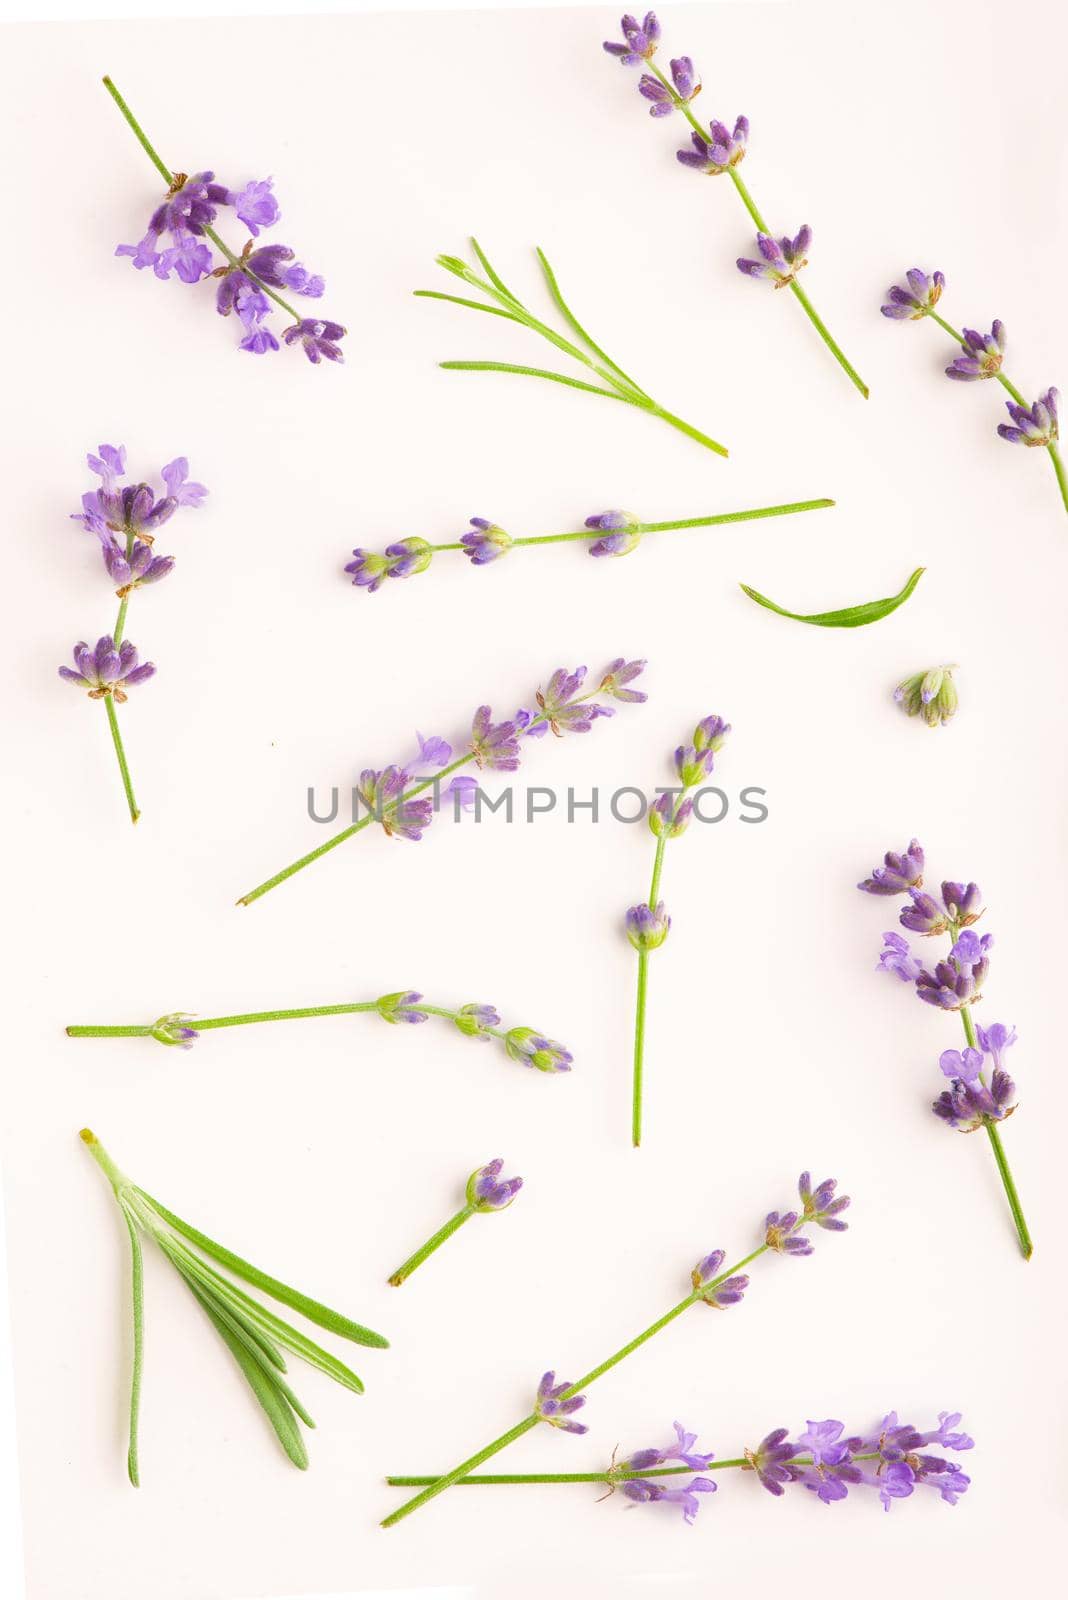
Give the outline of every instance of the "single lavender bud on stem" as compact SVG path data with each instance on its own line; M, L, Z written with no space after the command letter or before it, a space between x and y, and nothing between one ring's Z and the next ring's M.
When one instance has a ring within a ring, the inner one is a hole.
M496 1159L471 1173L467 1181L464 1205L390 1276L388 1281L393 1286L400 1287L421 1264L474 1215L501 1211L511 1205L523 1184L522 1177L500 1180L503 1158Z

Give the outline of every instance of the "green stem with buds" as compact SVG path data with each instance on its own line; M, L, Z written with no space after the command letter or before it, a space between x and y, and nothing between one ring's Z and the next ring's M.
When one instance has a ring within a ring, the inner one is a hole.
M792 277L788 286L822 340L863 397L868 398L869 389L832 336L797 280ZM707 143L709 135L693 112L689 103L678 96L673 85L654 60L650 58L645 65L668 91L675 107L681 111L694 131ZM771 230L760 212L736 166L727 169L735 190L758 231L770 236Z
M983 1117L983 1125L988 1137L1016 1229L1020 1248L1025 1259L1030 1260L1033 1253L1033 1244L1001 1137L997 1122L989 1117ZM961 1019L968 1044L973 1050L978 1048L975 1029L969 1006L965 1005L960 1008ZM980 1081L985 1084L985 1077L980 1072ZM960 930L954 930L954 940Z
M833 507L837 503L828 497L812 500L751 509L702 517L661 522L637 523L633 530L642 536L648 534L737 523ZM511 539L511 547L534 546L581 540L591 543L602 536L598 529L584 528L580 530L549 535L516 537ZM461 542L430 544L430 549L435 552L464 551L467 547Z
M1068 480L1055 439L1046 448L1053 466L1066 512L1068 512ZM955 328L932 308L928 307L923 309L922 314L932 320L940 327L959 345L963 345L964 341L963 333ZM1030 409L1024 396L1000 368L993 376L1010 395L1017 404L1026 409Z
M693 1289L691 1293L617 1351L566 1388L557 1398L561 1400L573 1398L643 1345L694 1305L706 1298L710 1292L764 1254L770 1247L766 1242L711 1281ZM469 1475L481 1464L544 1420L536 1409L510 1430L444 1475L431 1481L416 1495L383 1520L382 1527L390 1527L420 1508L437 1495ZM792 1232L803 1228L809 1219L801 1218Z
M696 1468L684 1466L632 1469L620 1465L600 1472L504 1474L475 1474L456 1480L456 1486L470 1486L591 1483L612 1486L629 1480L678 1476L694 1476ZM754 1470L747 1456L712 1461L700 1469L701 1474L728 1469ZM430 1475L398 1476L386 1477L387 1485L401 1487L419 1487L433 1484L437 1479ZM798 1456L780 1464L792 1467L812 1467L812 1456ZM855 1461L879 1460L878 1452L870 1452L851 1457Z
M466 1203L454 1216L439 1229L389 1277L388 1282L393 1286L401 1286L410 1275L475 1213L475 1207Z

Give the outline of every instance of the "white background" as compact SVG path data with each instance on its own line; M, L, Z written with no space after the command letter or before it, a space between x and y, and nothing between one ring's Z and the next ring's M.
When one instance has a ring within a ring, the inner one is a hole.
M1064 153L1050 119L1060 58L1053 8L937 5L916 18L824 6L747 4L667 9L665 55L690 52L705 76L702 115L752 119L747 182L776 227L815 227L808 291L873 389L862 402L790 300L742 278L732 264L753 242L733 194L676 166L681 122L657 123L599 42L616 30L610 9L8 29L2 88L13 151L2 175L18 268L5 316L8 569L7 893L14 920L2 1131L29 1600L224 1600L344 1591L435 1596L696 1595L745 1583L770 1593L805 1572L889 1598L921 1567L928 1585L992 1595L1065 1534L1060 1372L1065 1303L1057 1133L1068 1107L1058 1058L1064 759L1060 727L1066 526L1047 461L996 440L1001 391L942 379L952 348L935 329L880 318L882 291L912 263L947 272L946 317L960 325L1007 320L1013 381L1032 395L1068 371L1054 264L1063 256ZM498 1462L514 1470L593 1469L686 1423L720 1456L812 1415L862 1428L892 1406L923 1427L941 1408L965 1409L973 1489L954 1511L924 1493L885 1516L871 1497L827 1510L799 1491L774 1504L750 1478L727 1473L695 1526L578 1488L458 1490L387 1533L385 1473L443 1470L525 1413L540 1371L582 1372L681 1297L694 1259L717 1245L742 1255L803 1166L838 1175L856 1198L848 1235L819 1237L813 1260L761 1263L745 1305L723 1318L696 1309L590 1391L585 1439L535 1433ZM508 714L561 662L599 667L617 653L647 655L649 701L580 738L530 745L522 779L577 790L670 782L669 751L710 710L735 725L717 769L724 788L766 787L769 822L694 829L669 851L663 887L675 927L651 966L646 1147L627 1141L634 962L619 919L646 891L653 841L643 828L439 823L418 847L366 835L248 910L235 897L324 835L305 815L305 794L411 753L415 727L458 739L481 700ZM297 1369L294 1382L318 1421L307 1475L294 1473L180 1284L150 1257L141 1493L124 1482L128 1264L113 1201L75 1136L87 1122L142 1184L231 1246L390 1335L391 1352L355 1352L363 1399ZM1021 1110L1005 1132L1038 1248L1022 1265L985 1142L951 1136L926 1110L956 1026L872 970L891 907L855 894L855 879L916 832L938 877L978 877L998 943L983 1014L1017 1024ZM347 366L314 370L295 352L251 360L199 290L137 274L111 251L138 236L158 194L151 169L98 83L111 72L170 163L235 181L273 173L285 217L275 234L329 279L324 311L348 323ZM131 605L129 632L160 669L122 718L144 818L130 830L102 714L54 676L72 641L110 626L114 606L90 541L66 518L90 481L81 459L102 440L125 443L139 475L183 451L212 498L166 530L177 572ZM730 444L727 463L639 414L532 380L439 372L436 359L481 356L549 364L547 347L497 321L409 297L474 229L512 287L543 306L531 246L545 246L579 315L659 400ZM629 561L592 563L575 547L523 553L481 572L454 558L370 598L340 572L352 545L456 537L473 513L523 533L560 530L612 504L660 519L826 494L838 508L799 519L651 539ZM371 997L410 984L442 1004L481 998L571 1044L571 1077L536 1077L438 1023L407 1031L361 1017L210 1034L187 1055L143 1041L68 1042L62 1026ZM528 1185L505 1219L475 1221L399 1293L386 1275L455 1206L464 1173L499 1152ZM752 607L738 579L805 611L891 594L918 564L930 569L905 610L858 633L808 629ZM960 717L934 734L893 708L895 679L939 659L960 661Z

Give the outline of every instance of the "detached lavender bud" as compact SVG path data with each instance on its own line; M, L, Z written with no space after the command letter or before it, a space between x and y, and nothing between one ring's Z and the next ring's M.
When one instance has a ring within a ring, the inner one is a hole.
M622 66L632 66L651 59L655 55L662 28L654 12L648 11L640 25L635 17L624 13L620 25L624 42L606 41L602 45L606 52L618 58Z
M930 277L918 268L911 268L906 275L908 287L892 286L887 292L888 304L884 304L881 309L883 315L894 320L920 320L939 302L947 280L942 272L936 270Z
M193 1043L199 1036L196 1029L188 1025L190 1019L187 1014L176 1012L159 1017L150 1030L151 1037L165 1046L175 1046L185 1049L191 1048Z
M717 119L711 122L709 140L696 132L691 133L692 150L683 149L677 152L677 158L680 163L706 175L721 175L740 164L746 154L749 131L749 121L743 114L736 119L733 132Z
M506 554L514 544L512 538L503 528L482 518L471 517L471 531L461 536L460 543L463 547L464 552L475 566L486 565Z
M512 1060L543 1072L564 1072L570 1070L573 1057L566 1047L528 1027L517 1027L508 1031L505 1037L505 1046L507 1053Z
M488 1029L499 1027L501 1019L493 1006L474 1003L468 1003L461 1007L453 1018L455 1025L465 1036L485 1040L489 1038Z
M874 868L870 877L856 886L864 892L879 895L894 895L907 892L911 888L923 886L924 853L918 841L913 838L907 850L901 853L887 852L884 857L884 864Z
M1006 344L1005 328L1001 321L994 320L990 334L983 334L975 330L964 329L961 347L964 354L956 359L945 370L946 376L954 380L971 382L996 377L1001 368Z
M585 1396L575 1396L565 1399L561 1398L570 1386L567 1382L555 1383L555 1372L551 1370L543 1374L538 1386L535 1410L538 1418L563 1431L582 1435L588 1431L587 1426L573 1420L574 1413L586 1404Z
M283 331L282 340L287 345L300 344L311 364L318 364L324 358L333 362L344 362L344 356L337 342L346 335L346 327L336 322L323 319L301 319Z
M495 1159L471 1173L466 1186L467 1204L474 1210L481 1213L503 1210L511 1204L523 1185L523 1179L519 1177L498 1181L503 1165L503 1158Z
M590 544L588 554L596 558L610 556L617 557L626 555L638 547L642 537L642 529L639 519L624 511L609 511L585 518L585 526L590 529L600 531L603 536Z
M897 685L894 691L894 698L909 717L920 715L929 727L935 727L949 723L958 708L958 697L952 674L956 668L951 664L932 668L910 676Z
M411 1024L420 1024L428 1020L428 1013L417 1008L422 996L418 991L399 991L380 997L376 1002L376 1010L382 1019L392 1024L404 1023Z
M660 947L665 941L670 930L671 920L661 899L654 908L645 903L633 906L626 911L625 924L628 938L633 947L640 952L646 952Z
M92 650L84 641L77 642L73 650L75 670L62 665L57 671L64 680L88 690L90 699L112 698L116 703L125 703L128 689L152 677L157 669L150 661L140 665L138 651L130 641L124 641L117 650L111 635L103 635Z
M807 264L807 252L811 244L812 229L807 224L802 226L794 240L786 236L778 240L758 231L756 240L761 260L738 258L736 265L743 274L768 280L778 290L792 282Z
M1023 444L1030 448L1051 446L1059 438L1058 411L1059 391L1052 386L1029 409L1010 401L1006 401L1006 408L1014 425L1000 424L997 429L998 435L1009 442Z

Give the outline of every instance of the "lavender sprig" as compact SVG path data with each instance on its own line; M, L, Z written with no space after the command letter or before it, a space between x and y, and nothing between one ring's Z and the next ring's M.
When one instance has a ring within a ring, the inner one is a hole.
M627 936L638 955L638 973L632 1081L632 1144L639 1147L642 1133L645 1023L649 953L664 944L672 923L659 896L665 849L669 840L680 836L688 826L694 807L692 795L712 772L715 754L721 749L731 728L719 715L708 715L695 727L691 744L678 746L673 757L679 787L661 791L648 813L649 825L657 841L648 901L628 908L625 918Z
M976 1030L970 1008L981 999L994 937L975 934L973 927L985 910L977 884L943 881L940 898L923 891L925 856L919 842L913 839L904 853L889 852L858 889L882 897L908 895L908 903L899 914L900 925L913 934L928 938L947 936L952 944L947 958L929 969L913 956L907 940L895 932L886 932L878 968L913 986L919 999L941 1010L959 1012L967 1043L965 1051L947 1050L940 1055L940 1069L952 1083L933 1103L933 1112L958 1132L986 1129L1025 1260L1032 1257L1033 1245L997 1125L1015 1110L1015 1087L1004 1066L1004 1054L1016 1039L1015 1029L1000 1023Z
M956 664L944 664L908 676L897 685L893 692L893 698L910 718L920 715L930 728L947 724L956 713L958 706L958 694L953 678Z
M99 637L94 648L82 640L73 647L74 668L63 665L58 668L59 676L104 704L131 820L135 824L140 816L115 707L127 700L127 691L151 678L156 670L153 662L141 662L137 647L124 636L130 595L165 578L175 566L175 557L158 555L153 548L157 531L179 508L199 508L208 491L202 484L189 481L188 459L179 456L160 470L165 492L158 497L148 483L122 483L126 475L126 447L101 444L96 455L87 454L88 467L102 480L99 487L82 495L82 510L71 518L99 540L103 568L120 602L112 632Z
M438 265L484 295L489 303L434 291L414 290L417 297L438 299L510 320L532 331L595 374L600 383L582 381L554 371L494 361L442 361L439 366L448 370L504 372L535 377L626 403L661 420L717 454L726 457L727 448L657 404L591 337L565 302L551 266L540 247L536 251L550 295L568 326L582 342L582 348L540 320L508 290L473 237L470 244L486 276L482 278L464 259L443 255L436 258Z
M640 95L651 102L650 115L661 118L678 109L692 128L691 148L677 151L678 163L708 177L727 175L758 231L756 241L761 260L739 259L736 264L743 274L768 280L777 288L789 287L824 343L860 393L867 399L870 391L820 318L797 278L805 265L813 231L805 223L794 238L775 239L738 170L748 151L750 127L747 117L739 115L732 129L715 118L707 128L694 114L693 101L702 88L690 57L672 59L670 80L655 60L662 29L655 13L649 11L641 22L628 13L621 20L622 41L604 41L603 49L625 67L640 66L645 69L637 85Z
M913 266L906 274L906 286L894 285L887 291L887 302L881 306L882 315L894 321L931 319L960 346L962 352L945 370L946 376L957 382L980 382L994 378L1012 398L1005 402L1011 423L998 425L996 432L1005 441L1046 450L1055 472L1064 506L1068 512L1068 476L1059 452L1058 389L1051 387L1030 405L1002 368L1007 339L1004 323L995 319L989 335L973 329L956 330L936 309L947 283L941 270L930 275Z
M414 536L389 544L381 554L358 546L352 551L353 559L344 569L352 578L353 586L375 594L387 580L403 579L426 571L435 553L458 551L467 557L473 567L483 567L501 559L513 549L581 540L587 544L587 554L595 558L620 557L633 552L646 534L750 521L831 507L836 503L831 499L820 499L666 522L644 522L626 511L612 510L590 515L578 531L536 536L514 537L499 525L481 517L470 517L470 528L457 541L435 544Z
M303 316L279 291L318 300L325 290L324 279L296 261L294 251L284 244L255 245L262 228L273 226L281 218L271 179L251 181L238 191L216 182L211 170L190 175L167 168L109 76L102 81L150 160L168 186L164 200L153 209L145 236L135 245L120 244L114 253L131 258L136 269L151 268L156 277L166 281L173 272L181 282L192 285L209 278L218 280L215 308L222 317L235 313L243 333L238 348L257 355L279 350L279 342L266 322L273 302L293 320L281 336L285 345L299 345L311 363L344 361L338 341L347 333L342 325L324 318ZM231 207L250 234L239 254L230 249L213 227L219 206ZM210 240L224 259L217 265L204 240Z
M694 1522L700 1503L697 1497L714 1492L719 1487L704 1474L731 1469L754 1473L763 1487L777 1498L790 1486L802 1486L825 1505L845 1500L851 1486L876 1489L885 1511L923 1486L934 1489L946 1505L955 1506L972 1482L955 1461L930 1453L930 1445L960 1453L975 1447L971 1436L957 1430L962 1414L941 1412L937 1428L921 1431L891 1412L870 1432L843 1438L844 1424L834 1419L811 1421L792 1439L784 1427L770 1431L759 1444L736 1458L716 1460L713 1454L694 1451L697 1436L674 1422L675 1440L664 1446L641 1449L597 1472L502 1474L472 1474L457 1480L457 1486L590 1483L607 1486L606 1500L618 1489L630 1503L678 1506L687 1525ZM437 1479L427 1476L387 1476L390 1486L417 1487L432 1485ZM678 1488L661 1482L695 1473L700 1475Z
M441 771L413 782L412 770L391 765L380 772L369 769L361 775L360 794L368 813L240 898L238 905L250 904L375 821L381 825L388 836L418 841L433 819L436 802L425 794L433 787L439 795L441 782L472 762L491 770L514 771L520 764L520 738L542 736L547 729L560 736L564 731L587 733L597 719L614 716L614 708L597 701L598 694L622 703L644 703L646 693L627 687L645 668L644 660L626 661L621 656L608 664L594 689L581 693L588 671L583 665L570 672L560 667L553 673L544 691L536 692L537 712L522 708L511 718L493 725L490 706L479 706L474 715L469 743L454 759L452 746L444 739L437 739L435 763Z
M170 1012L147 1024L117 1025L69 1025L65 1031L71 1038L150 1038L166 1046L189 1049L203 1033L217 1029L279 1021L374 1013L390 1024L420 1025L433 1016L452 1022L465 1037L480 1041L499 1040L509 1060L544 1073L569 1072L574 1057L564 1045L532 1028L518 1025L505 1030L494 1006L473 1001L454 1009L426 1002L419 991L400 990L374 1000L236 1014L204 1018L185 1012Z
M388 1282L393 1286L401 1286L421 1264L474 1215L494 1213L509 1208L524 1183L521 1177L503 1180L499 1177L503 1166L503 1158L496 1158L472 1172L467 1180L464 1205L389 1277Z
M575 1381L556 1385L554 1372L542 1378L533 1408L519 1423L444 1475L433 1480L416 1495L383 1520L382 1527L392 1526L474 1471L481 1464L544 1421L571 1433L584 1431L583 1426L572 1421L572 1413L585 1404L584 1390L693 1306L701 1303L715 1309L725 1309L740 1302L750 1282L743 1269L770 1251L778 1254L801 1255L812 1252L803 1231L812 1224L833 1232L844 1231L848 1225L840 1217L850 1203L848 1196L836 1196L836 1180L827 1180L814 1187L807 1172L799 1179L800 1210L786 1213L770 1212L764 1226L764 1242L727 1270L723 1272L724 1251L716 1250L699 1260L691 1273L692 1290L686 1297L602 1362Z
M184 1281L235 1360L290 1460L299 1468L307 1468L308 1458L297 1419L314 1428L314 1423L282 1376L287 1370L282 1348L356 1393L363 1393L363 1382L347 1366L220 1273L210 1262L221 1264L232 1275L296 1311L316 1325L359 1345L388 1348L388 1340L257 1268L173 1213L122 1174L90 1129L82 1129L80 1137L110 1183L128 1233L131 1252L134 1346L127 1467L132 1485L140 1483L138 1439L144 1346L143 1268L140 1234L152 1240Z

